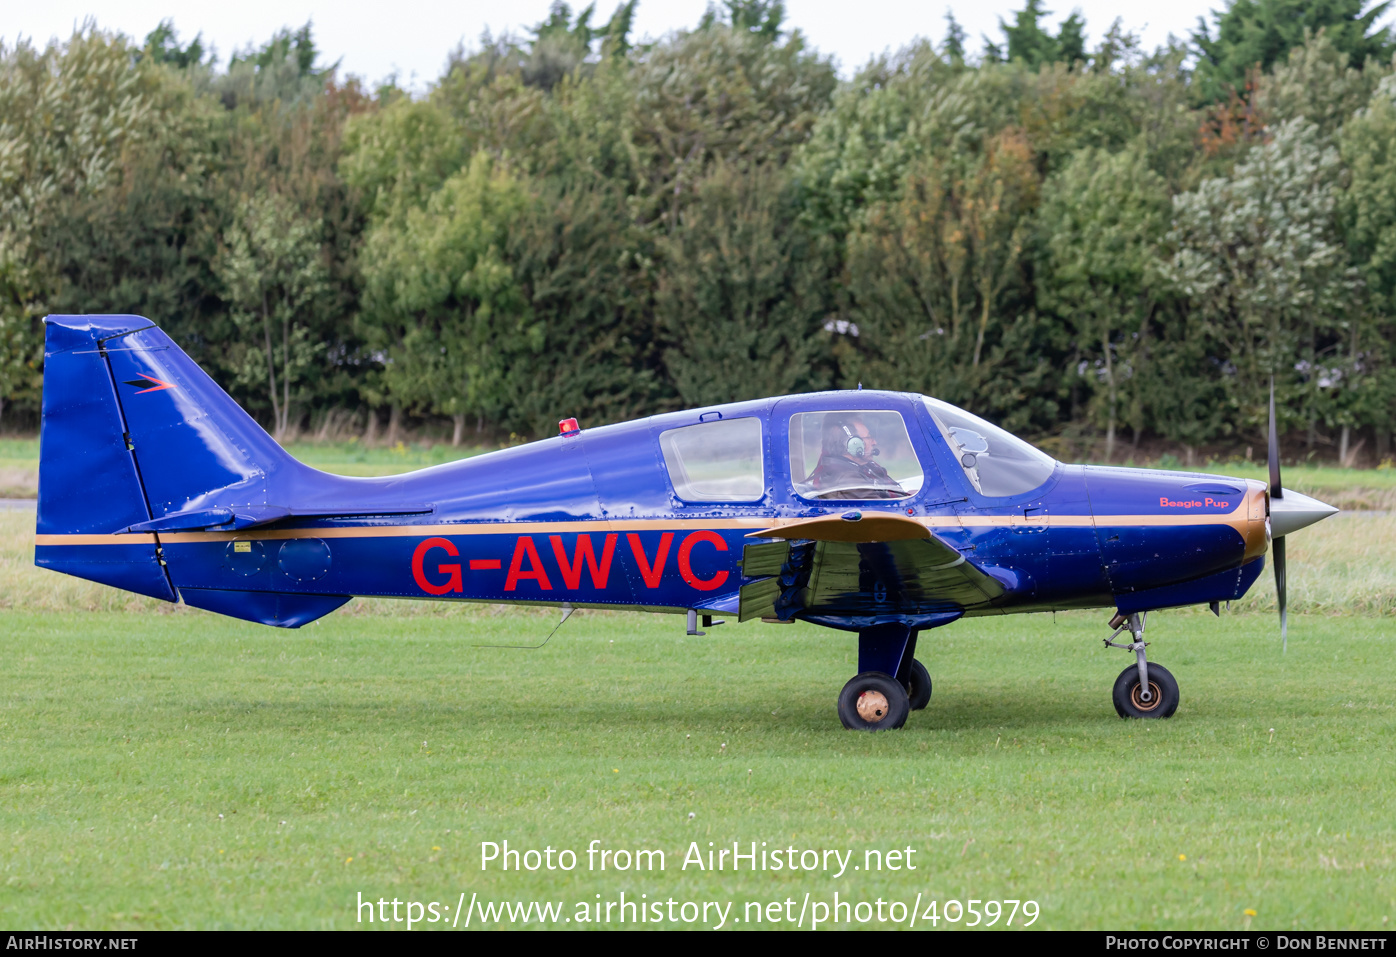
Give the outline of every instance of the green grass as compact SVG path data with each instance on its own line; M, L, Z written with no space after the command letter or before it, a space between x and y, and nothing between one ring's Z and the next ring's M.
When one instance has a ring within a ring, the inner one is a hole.
M1151 622L1152 655L1179 678L1183 704L1170 722L1121 722L1108 692L1128 656L1101 648L1100 613L963 621L925 638L920 655L936 680L934 701L899 733L852 734L839 727L832 701L857 661L851 638L805 626L728 625L689 639L676 618L581 612L539 651L485 649L485 642L538 643L555 620L545 613L453 606L436 615L338 614L298 632L275 631L186 609L173 614L3 612L0 799L0 924L17 928L353 927L355 894L391 900L530 899L594 900L593 894L732 900L820 899L1021 898L1040 902L1043 928L1379 928L1396 910L1396 809L1392 785L1396 642L1388 619L1302 616L1292 620L1289 653L1281 656L1271 614L1156 613ZM915 848L916 872L844 874L685 873L677 867L688 844L736 840L811 848ZM481 841L581 850L595 837L609 847L664 849L670 866L663 874L479 872Z
M839 727L833 699L856 665L853 638L805 626L727 625L688 639L678 617L580 612L541 650L505 651L480 644L540 642L555 621L550 612L362 599L300 632L276 631L130 595L32 567L32 512L0 512L0 926L53 928L353 927L356 894L375 900L539 899L594 902L595 895L729 901L814 900L1035 899L1043 928L1387 928L1396 911L1396 800L1393 796L1396 664L1396 515L1342 514L1290 539L1291 647L1281 656L1268 573L1234 613L1160 612L1150 618L1151 655L1179 678L1183 704L1170 722L1123 722L1114 716L1108 690L1129 656L1100 647L1105 612L964 621L926 636L920 654L936 681L932 705L895 734L855 735ZM680 871L687 845L737 841L820 849L916 848L917 871L825 875ZM594 837L608 846L665 850L665 873L524 873L480 872L480 842L583 850Z

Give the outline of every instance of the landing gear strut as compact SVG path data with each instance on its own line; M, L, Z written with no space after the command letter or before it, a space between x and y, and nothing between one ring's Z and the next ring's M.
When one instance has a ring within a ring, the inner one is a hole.
M1177 682L1166 668L1156 663L1150 665L1146 656L1147 643L1143 640L1146 615L1136 613L1128 616L1116 615L1109 624L1115 629L1110 638L1103 640L1106 646L1132 651L1136 654L1136 663L1126 668L1115 681L1112 696L1116 712L1123 718L1168 718L1174 714L1179 704L1179 692ZM1127 644L1112 640L1127 628L1134 640Z
M918 632L901 623L889 623L862 630L859 634L859 673L845 685L839 697L838 709L841 722L849 729L875 731L902 727L911 711L926 707L931 697L931 680L927 671L914 657Z

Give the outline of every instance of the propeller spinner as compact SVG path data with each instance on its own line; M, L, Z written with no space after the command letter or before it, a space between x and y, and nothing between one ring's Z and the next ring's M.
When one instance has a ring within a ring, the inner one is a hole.
M1312 524L1336 513L1338 509L1309 496L1283 488L1281 480L1274 381L1272 376L1270 390L1268 444L1269 490L1269 517L1271 541L1282 636L1282 649L1287 651L1287 614L1285 536L1289 533Z

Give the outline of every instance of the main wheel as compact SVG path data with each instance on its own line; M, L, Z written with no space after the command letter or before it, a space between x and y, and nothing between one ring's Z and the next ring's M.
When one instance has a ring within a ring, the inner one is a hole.
M1148 671L1151 698L1147 701L1141 700L1139 679L1137 665L1131 665L1122 672L1114 683L1112 695L1116 711L1123 718L1168 718L1175 714L1180 698L1177 682L1168 670L1160 665L1149 662Z
M929 704L932 693L932 682L928 672L924 665L917 660L912 660L909 679L906 685L910 710L915 711L924 709Z
M873 731L901 728L910 713L910 703L906 690L895 679L881 672L867 672L854 677L843 687L838 700L838 713L843 724L847 729Z

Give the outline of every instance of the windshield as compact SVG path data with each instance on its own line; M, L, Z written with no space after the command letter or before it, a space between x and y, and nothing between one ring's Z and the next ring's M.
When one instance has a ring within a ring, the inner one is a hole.
M933 398L922 398L945 439L952 453L976 490L984 496L1003 497L1023 494L1040 486L1050 478L1056 466L1055 460L1023 440L988 422L963 410Z

